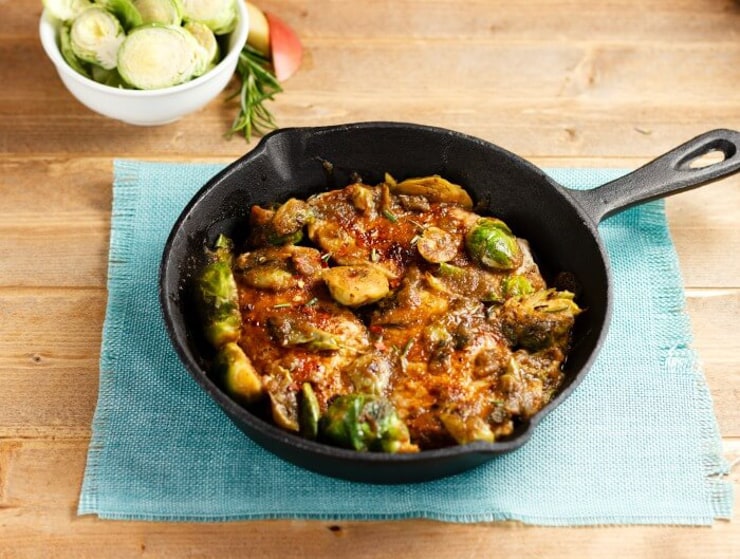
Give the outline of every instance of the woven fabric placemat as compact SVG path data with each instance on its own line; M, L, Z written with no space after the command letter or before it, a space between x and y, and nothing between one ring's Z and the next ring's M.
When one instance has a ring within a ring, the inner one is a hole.
M222 165L165 163L118 160L115 164L107 307L101 352L99 394L78 512L113 519L213 521L276 518L357 519L428 518L451 522L474 522L510 519L544 525L645 524L707 524L732 515L732 485L722 476L727 473L709 391L691 345L691 336L678 264L661 201L651 202L610 217L598 227L611 258L616 309L608 338L593 368L573 394L541 422L530 441L520 449L469 472L441 480L417 484L378 486L332 479L300 469L259 448L237 429L189 376L169 343L157 298L158 267L168 232L187 201ZM577 189L602 185L627 171L611 169L547 169L557 182Z

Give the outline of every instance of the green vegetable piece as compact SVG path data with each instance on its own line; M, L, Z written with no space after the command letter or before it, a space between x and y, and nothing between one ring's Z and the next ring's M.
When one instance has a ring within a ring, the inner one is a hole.
M198 22L189 22L183 28L191 34L202 49L200 56L200 63L194 75L199 76L211 69L218 63L220 56L220 51L218 43L214 34L207 26Z
M241 315L239 307L237 286L231 268L232 255L231 250L231 241L222 234L217 241L215 250L212 254L213 260L205 267L196 283L197 299L201 310L201 314L204 325L204 334L207 340L213 347L218 348L227 343L237 341L241 332Z
M438 272L441 277L452 278L461 278L465 276L465 269L454 265L449 264L445 262L441 262L439 266Z
M123 28L117 18L102 7L94 6L85 10L75 18L71 26L70 35L70 44L75 56L81 60L109 69L115 68L117 64L117 56L119 48L125 40L125 34Z
M550 347L558 347L564 350L568 347L570 335L576 316L582 311L573 299L573 294L566 291L558 291L554 289L545 289L525 296L510 298L505 301L501 313L502 332L512 347L519 347L532 351L537 351Z
M378 351L361 355L354 360L346 370L346 373L356 392L371 394L379 396L385 393L390 383L391 378L393 374L393 366L387 353Z
M126 30L130 30L143 24L142 16L131 0L95 0L96 4L104 8L115 16Z
M502 283L502 289L505 298L512 297L517 297L530 294L534 291L532 284L525 276L517 275L513 275L505 278Z
M473 205L472 200L467 192L463 188L456 184L452 183L437 175L407 179L397 183L392 177L386 176L386 184L389 184L390 190L393 194L402 195L422 196L431 202L436 203L444 203L455 204L467 209L471 209Z
M277 79L271 67L271 62L268 57L247 43L242 50L237 65L236 72L240 85L229 98L237 98L239 102L239 110L231 125L225 137L230 137L238 133L243 135L247 142L251 141L253 134L260 135L278 127L273 114L267 105L267 101L274 101L275 96L283 91L281 84Z
M476 221L475 225L467 232L465 240L469 255L475 260L484 266L496 270L512 270L521 264L523 256L516 238L504 222L496 218L482 217Z
M463 445L478 441L490 442L494 442L495 436L489 424L477 416L473 416L464 418L454 413L441 413L440 418L447 431L455 440L459 444Z
M303 237L303 227L313 219L313 213L307 202L293 198L291 198L284 203L275 211L270 223L268 235L270 244L274 245L295 244L301 241Z
M71 68L82 75L89 78L91 76L86 67L86 63L80 60L75 54L72 48L70 34L71 30L69 25L63 25L60 29L60 33L59 37L60 43L60 50L64 59ZM93 66L95 69L97 66Z
M360 451L378 451L391 453L415 450L415 445L411 444L407 427L399 418L394 408L388 401L372 395L356 393L337 397L333 400L319 422L320 436L333 445Z
M53 17L64 22L69 22L73 20L83 11L91 6L92 2L89 0L43 0L43 5L47 12Z
M304 437L313 440L317 438L318 434L318 426L320 415L320 410L317 398L310 383L305 383L302 385L299 402L299 422L300 434Z
M180 0L182 9L183 20L187 22L192 21L200 22L208 26L216 35L220 35L229 33L235 29L237 22L237 16L238 12L236 2L242 0Z
M342 347L340 341L336 335L313 326L309 321L294 317L280 315L267 318L267 327L273 339L282 347L301 347L309 351L336 351Z
M144 90L160 89L180 84L191 79L203 64L203 50L193 36L182 27L153 24L136 28L128 34L118 50L118 70L125 81L136 88Z
M157 23L167 25L179 26L182 22L182 14L180 5L177 0L130 0L140 15L142 24Z
M125 83L116 69L107 70L98 66L93 65L91 68L90 75L96 82L113 87L120 88L127 88L127 84Z
M251 208L250 219L252 227L252 233L250 237L251 244L256 247L293 245L299 243L303 238L303 229L306 224L311 222L314 217L313 212L307 202L292 198L275 209L267 209L256 205Z
M214 360L213 371L221 381L229 394L241 402L248 404L254 403L261 398L264 392L261 379L251 361L237 343L229 342L220 348Z

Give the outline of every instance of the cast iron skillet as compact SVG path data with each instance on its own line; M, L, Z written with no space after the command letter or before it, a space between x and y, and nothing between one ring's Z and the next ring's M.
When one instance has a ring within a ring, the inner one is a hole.
M594 360L605 337L610 318L612 301L608 260L597 230L598 223L609 215L633 205L693 188L740 171L740 132L718 129L697 137L626 176L587 192L565 189L527 161L491 143L453 131L414 124L371 122L316 128L281 129L263 138L257 147L212 178L192 199L175 223L166 244L161 264L160 298L170 339L190 374L246 435L268 450L297 465L330 476L376 483L418 482L465 471L524 444L541 418L563 401L581 381ZM368 185L380 182L387 171L397 179L436 173L466 188L481 209L504 219L518 235L529 240L546 279L565 271L574 279L579 305L588 310L578 318L572 351L566 363L564 385L552 401L531 420L521 423L510 438L492 443L478 443L402 455L362 453L327 446L286 433L236 404L207 376L206 348L198 337L199 328L190 308L189 282L203 264L204 250L220 232L243 240L250 206L284 201L291 196L304 197L323 190L342 187L359 175ZM723 161L696 169L691 163L703 154L720 151Z

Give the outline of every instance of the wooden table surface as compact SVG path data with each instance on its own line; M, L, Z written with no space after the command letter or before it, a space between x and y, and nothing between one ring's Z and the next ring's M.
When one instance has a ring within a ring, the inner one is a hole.
M735 504L735 522L718 521L713 527L638 527L546 528L510 523L460 525L418 520L389 522L274 521L193 524L106 521L75 515L97 394L99 349L105 308L113 158L230 162L255 145L222 137L236 112L223 96L199 112L166 127L140 128L108 120L85 109L68 94L40 47L37 31L41 0L0 0L0 419L0 557L394 557L721 557L740 556L740 506ZM280 126L320 125L374 119L412 121L460 130L497 143L542 166L634 167L702 132L719 127L740 129L740 3L733 0L542 0L526 2L436 0L354 1L332 0L265 0L257 4L280 15L298 31L305 46L304 64L272 106ZM731 462L740 456L740 174L667 200L667 214L680 261L695 342L712 395L726 455ZM736 492L740 484L740 465L730 473Z

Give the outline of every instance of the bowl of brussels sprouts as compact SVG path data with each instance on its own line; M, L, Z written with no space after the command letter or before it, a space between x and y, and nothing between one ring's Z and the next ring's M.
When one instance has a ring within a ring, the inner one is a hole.
M248 35L249 21L245 3L239 0L44 0L44 9L38 26L41 43L65 87L81 103L98 114L134 125L149 126L169 123L200 109L216 97L229 83Z

